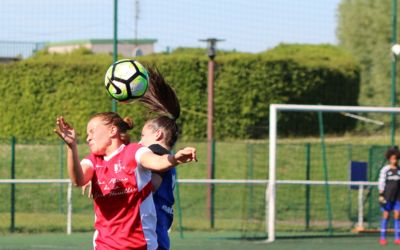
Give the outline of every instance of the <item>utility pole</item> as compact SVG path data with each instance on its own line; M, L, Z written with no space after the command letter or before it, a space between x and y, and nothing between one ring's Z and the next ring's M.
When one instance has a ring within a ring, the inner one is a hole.
M208 65L208 110L207 115L208 119L207 126L207 135L208 147L207 151L208 173L208 179L214 179L215 167L215 151L214 128L213 124L214 114L214 76L216 51L216 43L224 40L213 38L199 40L203 42L207 42L208 51L207 52L209 58ZM214 229L214 184L208 184L207 195L207 211L208 217L210 221L210 227Z

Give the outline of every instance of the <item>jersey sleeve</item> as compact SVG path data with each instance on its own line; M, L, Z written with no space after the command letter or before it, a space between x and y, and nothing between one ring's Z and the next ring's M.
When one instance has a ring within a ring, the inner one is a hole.
M144 154L148 152L152 152L149 148L142 146L138 148L135 153L135 159L138 164L141 165L141 158L143 155Z
M378 183L378 186L379 192L383 192L385 190L386 178L387 171L388 169L386 165L385 167L383 167L380 171Z
M94 167L96 163L95 164L95 159L94 155L90 154L91 155L88 155L81 160L80 164L83 165L89 166L93 168Z

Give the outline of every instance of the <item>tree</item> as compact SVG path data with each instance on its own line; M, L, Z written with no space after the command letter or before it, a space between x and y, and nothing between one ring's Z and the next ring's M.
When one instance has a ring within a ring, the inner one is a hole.
M391 105L390 90L390 69L391 55L390 51L391 45L391 0L342 0L339 5L338 10L338 20L337 35L340 45L354 55L360 64L361 70L361 80L360 99L359 101L361 105L370 105L387 106Z

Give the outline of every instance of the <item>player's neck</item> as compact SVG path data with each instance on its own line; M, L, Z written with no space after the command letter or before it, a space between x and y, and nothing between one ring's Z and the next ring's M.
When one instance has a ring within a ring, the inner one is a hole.
M394 169L398 167L399 166L395 165L390 164L390 168L393 168Z
M172 149L165 144L165 143L160 142L157 144L161 145L161 146L169 151Z
M119 141L112 140L111 145L107 147L105 154L105 156L109 156L114 153L114 152L120 148L123 143Z

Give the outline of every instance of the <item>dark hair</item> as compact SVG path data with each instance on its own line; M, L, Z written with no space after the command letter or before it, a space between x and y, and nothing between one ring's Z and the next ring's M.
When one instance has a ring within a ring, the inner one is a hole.
M98 113L92 116L91 119L99 117L100 118L105 122L105 125L112 125L117 127L120 137L121 141L125 144L129 144L130 142L130 136L128 131L132 129L134 126L133 122L129 117L125 117L123 120L117 113L113 112L101 112L103 113Z
M175 144L178 138L179 134L179 129L176 123L176 121L166 116L160 116L146 122L145 126L146 125L152 128L153 131L158 131L156 130L162 129L164 133L164 140L167 146L172 148Z
M138 100L142 103L153 112L158 114L156 117L146 122L146 125L151 126L154 131L160 129L164 130L165 142L169 147L173 147L176 142L178 138L179 133L179 129L176 122L180 115L180 104L175 92L167 83L157 68L148 67L149 75L149 87L145 95Z
M397 155L396 156L398 159L400 156L400 152L398 147L396 146L392 146L394 147L389 147L385 153L385 157L388 161L393 155Z

